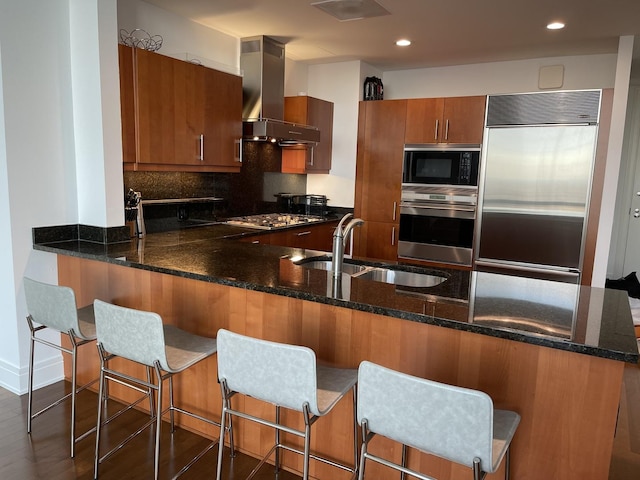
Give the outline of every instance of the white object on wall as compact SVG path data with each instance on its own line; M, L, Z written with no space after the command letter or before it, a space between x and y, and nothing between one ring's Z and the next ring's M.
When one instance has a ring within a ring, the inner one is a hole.
M564 65L548 65L546 66L541 66L539 70L538 87L541 89L559 89L563 86L564 74Z

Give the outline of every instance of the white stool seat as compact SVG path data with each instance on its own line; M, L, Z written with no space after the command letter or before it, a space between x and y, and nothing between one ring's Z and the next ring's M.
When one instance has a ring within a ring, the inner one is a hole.
M359 469L359 480L364 479L365 460L372 460L422 479L432 478L406 468L406 446L473 468L474 479L482 478L482 472L495 473L503 458L507 457L507 478L509 478L508 451L521 417L515 412L494 409L492 399L483 392L436 382L412 376L365 361L361 363L358 374L359 392L357 416L362 428L363 441ZM402 466L368 453L368 443L376 433L403 444L403 459Z
M29 374L28 389L28 412L27 433L31 433L33 419L71 397L71 441L70 456L75 457L75 444L93 431L93 429L76 437L75 433L76 415L76 395L97 380L78 388L76 375L77 365L77 350L79 346L89 343L96 339L94 314L92 305L77 309L74 291L68 287L48 284L24 277L23 282L28 315L27 322L31 333L30 340ZM37 412L33 414L33 394L34 352L36 342L72 356L71 392ZM67 348L38 337L36 333L48 328L68 336L71 346Z
M127 308L96 300L94 304L96 320L97 342L101 360L100 391L99 396L102 400L106 385L106 380L114 380L138 390L138 384L157 391L157 409L154 416L146 425L102 457L100 455L100 442L102 407L103 402L99 401L94 468L94 478L98 478L99 464L145 428L155 422L154 479L159 477L160 443L160 434L163 414L169 411L172 433L174 429L174 410L214 425L219 426L217 422L177 407L173 400L173 375L181 372L216 353L217 347L216 339L192 334L171 325L163 325L161 317L156 313ZM156 382L145 382L109 368L106 361L115 356L124 358L152 368L156 371ZM169 379L169 407L162 411L163 381ZM217 444L217 440L211 443L177 474L179 475L185 471L203 455Z
M223 427L227 418L235 415L275 429L275 444L272 448L247 478L252 478L270 455L275 452L276 474L279 468L279 449L286 449L303 455L303 480L309 479L309 458L315 459L353 473L357 465L357 428L354 420L354 464L352 468L310 453L311 426L319 416L326 415L349 390L353 390L355 417L357 370L317 365L315 353L310 348L257 339L221 329L217 333L218 347L218 377L221 384L223 403L221 419ZM231 397L237 393L245 395L276 405L275 422L231 409ZM305 425L305 431L299 431L280 424L280 407L302 412ZM280 430L304 438L304 451L280 442ZM224 438L220 437L216 479L221 480Z

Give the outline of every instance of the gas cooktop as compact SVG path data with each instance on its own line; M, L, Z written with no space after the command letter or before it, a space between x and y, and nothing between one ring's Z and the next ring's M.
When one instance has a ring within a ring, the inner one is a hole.
M272 214L264 214L236 217L229 218L225 223L231 225L241 226L249 228L264 229L272 229L308 224L325 220L321 217L317 216L277 213Z

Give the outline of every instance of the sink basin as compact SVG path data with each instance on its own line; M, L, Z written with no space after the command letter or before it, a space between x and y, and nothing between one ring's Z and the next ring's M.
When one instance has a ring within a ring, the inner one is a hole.
M297 264L303 267L331 271L332 267L332 260L317 260ZM342 273L352 276L371 268L365 265L360 265L348 263L343 263Z
M435 286L440 284L448 279L442 276L413 272L404 271L350 263L343 263L342 273L356 278L401 286L421 288L426 288ZM331 260L314 260L296 264L306 268L317 269L331 271L332 265Z
M421 288L433 287L442 283L448 278L434 275L379 268L373 268L357 276L358 278L402 286Z

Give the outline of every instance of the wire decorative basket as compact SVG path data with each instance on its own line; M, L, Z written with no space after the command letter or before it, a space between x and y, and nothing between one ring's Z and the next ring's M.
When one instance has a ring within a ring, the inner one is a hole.
M127 46L138 48L153 52L158 50L162 47L163 39L161 35L151 35L143 29L135 29L129 32L121 28L120 33L120 39L121 43Z

